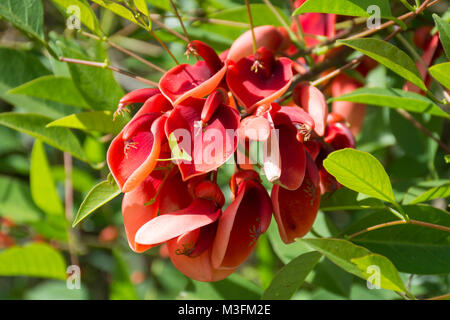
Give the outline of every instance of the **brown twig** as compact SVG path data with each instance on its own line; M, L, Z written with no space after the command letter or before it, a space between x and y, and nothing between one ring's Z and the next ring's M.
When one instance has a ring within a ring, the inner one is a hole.
M147 84L156 87L158 87L158 83L152 81L136 75L130 72L108 64L104 62L96 62L77 59L68 58L64 57L60 57L60 61L65 62L83 65L99 68L105 69L106 68L118 73L120 73L136 80Z
M190 42L191 40L184 25L183 21L180 15L179 14L178 10L176 6L173 1L174 0L170 0L170 3L172 7L177 18L178 19L184 33L185 37L188 41L186 42Z
M156 24L167 31L175 36L185 42L190 42L190 39L184 36L178 32L168 27L158 19L156 18L152 18L152 22Z
M150 62L138 55L118 45L110 40L106 40L107 43L112 47L134 58L139 61L156 70L162 73L164 73L168 71ZM82 34L93 39L100 41L103 40L98 36L94 35L84 31L81 31L81 35Z
M352 234L347 237L351 239L362 234L379 229L392 226L399 225L405 225L407 224L416 225L420 226L439 230L443 231L450 232L450 227L443 226L417 220L411 219L409 221L403 220L398 220L380 224L366 228L358 232Z
M73 160L70 154L65 152L64 155L65 184L65 216L69 226L70 226L73 216L73 208L74 204L73 191ZM68 247L70 256L71 264L74 265L79 265L79 261L75 251L74 245L75 239L75 235L72 229L68 226Z
M432 139L436 142L437 142L440 147L448 154L450 154L450 148L444 143L441 140L434 136L432 132L431 132L412 116L410 113L403 109L395 109L399 114L407 120L411 122L416 128Z

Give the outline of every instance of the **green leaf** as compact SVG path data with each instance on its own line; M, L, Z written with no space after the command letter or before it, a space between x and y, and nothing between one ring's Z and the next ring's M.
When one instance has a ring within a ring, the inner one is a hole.
M169 160L181 160L192 161L192 159L190 155L183 149L184 150L181 150L178 144L176 136L172 132L169 136L168 142L170 147L171 151L172 158Z
M450 182L447 183L437 187L435 187L422 194L410 202L409 204L415 204L429 201L435 199L440 198L444 198L450 197Z
M430 68L429 69L430 74L440 83L448 89L450 89L450 62L446 62L441 64L435 65Z
M43 76L26 83L9 91L8 94L16 94L54 101L68 105L87 109L91 108L86 102L70 78L60 77L50 75L48 76Z
M24 295L24 299L29 300L88 300L88 292L82 284L80 289L73 290L68 288L66 282L62 281L54 280L49 280L39 284L26 291Z
M350 210L372 209L377 208L384 208L385 206L383 202L377 199L367 197L361 194L345 188L340 188L332 193L325 195L322 198L320 205L320 210L325 211Z
M134 3L137 9L142 13L147 16L149 16L149 13L147 5L146 0L134 0Z
M0 175L0 216L7 218L18 224L35 222L41 219L42 215L33 202L28 184L20 180Z
M441 42L447 57L447 59L450 59L450 24L436 14L433 14L433 18L435 21L436 27L438 28L440 40Z
M323 164L326 170L337 179L337 181L346 187L353 190L384 201L395 203L392 187L388 175L379 161L369 153L347 148L332 153L324 160Z
M38 77L51 74L50 72L34 54L28 52L6 48L0 48L0 61L8 61L8 63L0 63L0 98L17 107L23 110L44 115L51 118L56 118L64 116L69 108L64 105L50 101L19 95L15 95L7 93L9 90L28 82ZM77 111L70 108L72 113Z
M407 292L395 266L385 257L375 254L364 248L356 245L346 240L338 239L302 239L300 241L323 254L334 263L343 269L352 274L365 280L370 279L372 275L369 266L377 266L380 271L380 288L402 292Z
M427 91L427 89L417 68L413 60L403 51L386 41L372 38L362 38L364 39L342 40L338 40L338 42L359 51L377 61L407 80L414 84L422 90Z
M119 133L124 126L126 121L123 117L119 117L113 121L113 113L109 111L93 111L91 112L84 112L70 115L60 119L58 119L48 124L47 127L65 127L83 130L83 131L90 132L95 131L103 133L108 133L115 134Z
M8 113L0 113L0 124L5 126L32 136L56 148L69 153L75 157L83 161L87 161L83 150L76 136L67 128L46 128L46 125L53 120L51 119L40 115L28 113L16 113L12 112Z
M132 22L145 28L147 28L148 27L144 25L137 21L132 11L124 6L121 5L107 0L91 0L94 2L113 12L121 17L126 19ZM149 26L149 30L150 28L152 26Z
M406 92L400 89L390 88L378 88L376 87L372 88L364 87L356 90L352 92L329 100L330 102L335 101L347 101L386 107L393 108L399 108L416 113L426 113L441 117L450 118L450 115L443 111L435 104L432 101L421 95L413 92Z
M42 43L45 43L43 28L44 12L41 0L24 0L20 1L14 0L2 0L0 3L0 15L21 30Z
M115 258L116 262L115 267L113 271L112 280L110 287L109 298L111 300L136 300L138 299L135 288L131 282L127 266L122 256L118 250L113 250L113 254Z
M76 64L68 63L68 66L73 82L86 102L95 110L115 110L120 99L124 94L123 90L116 81L111 70ZM103 61L108 58L102 43L95 43L96 54L92 56L85 53L72 42L68 42L64 39L59 39L58 46L65 57L91 61Z
M0 253L0 276L24 276L46 278L53 278L62 280L66 280L66 264L61 254L52 247L46 244L40 243L32 243L22 247L12 247Z
M305 279L315 266L321 257L320 253L313 251L301 255L290 262L276 273L269 287L265 291L262 296L262 299L267 300L285 300L289 299L293 296Z
M112 184L107 181L103 181L92 188L82 203L73 222L72 226L74 227L83 220L96 210L113 199L118 196L121 192L116 183Z
M447 164L450 163L450 155L445 155L444 159Z
M34 146L31 155L30 185L32 198L37 206L47 214L50 215L63 216L64 212L64 207L58 194L51 172L43 144L40 140L35 140Z
M379 7L380 11L381 17L390 17L392 16L390 8L390 4L388 0L335 0L331 1L327 0L308 0L302 5L294 11L293 15L311 12L322 13L331 13L343 15L354 16L368 17L371 15L366 11L370 6L375 5Z
M354 243L364 246L373 252L384 255L393 262L399 271L416 274L427 274L450 273L450 239L448 231L435 229L418 225L408 224L398 225L388 226L356 235L351 239ZM404 206L403 209L411 219L424 222L443 226L450 227L450 215L446 212L428 205L414 205L410 206ZM387 210L377 211L355 222L349 229L345 231L345 234L353 234L372 226L395 221L395 217Z
M98 35L102 35L102 34L98 20L94 12L87 2L83 0L51 0L55 3L61 6L65 10L65 16L67 17L73 15L75 15L86 27ZM79 16L76 16L77 12L73 11L74 5L79 10Z

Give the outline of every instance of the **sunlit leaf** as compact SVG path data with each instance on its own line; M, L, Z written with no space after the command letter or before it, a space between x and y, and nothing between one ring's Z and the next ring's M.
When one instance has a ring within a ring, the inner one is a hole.
M330 99L330 101L347 101L378 106L382 106L392 108L400 108L411 112L420 113L426 113L437 116L450 118L450 115L443 111L434 103L432 101L421 95L413 92L406 92L400 89L390 88L375 88L377 87L370 88L366 87L355 90L350 93Z
M446 62L441 64L435 65L430 68L429 69L430 74L440 83L448 89L450 89L450 62Z
M70 115L60 119L58 119L48 124L47 127L64 127L78 129L88 132L97 131L97 132L106 133L117 134L124 127L125 123L125 118L119 117L113 120L113 113L109 111L93 111L91 112L86 112Z
M380 162L369 153L347 148L331 153L324 161L324 166L328 172L336 178L338 182L350 189L388 202L394 203L395 201L389 177Z
M350 16L354 16L369 17L372 13L367 11L370 6L376 6L379 8L381 17L391 17L390 2L387 0L360 0L356 1L352 0L336 0L332 1L324 0L308 0L295 10L293 14L294 15L311 12L322 13L331 13Z
M440 40L441 42L447 57L447 59L450 59L450 24L436 14L432 14L435 21L436 27L438 28Z
M62 216L64 213L64 207L59 196L52 176L50 167L48 162L43 143L39 140L36 140L31 155L30 186L33 199L36 205L47 214L51 215Z
M70 78L60 77L51 75L38 78L24 84L7 92L10 94L26 95L27 96L54 101L68 105L89 109L91 109Z
M72 226L75 227L79 223L86 218L96 210L113 199L118 196L121 192L116 183L112 184L107 181L103 181L92 188L86 197L81 205L73 222Z
M96 34L101 35L102 33L100 29L99 23L97 18L94 12L87 2L83 0L51 0L55 3L59 5L66 10L66 16L74 15L75 18L80 20L84 25Z
M298 241L300 241L323 254L334 263L348 272L363 279L369 279L372 275L372 269L367 267L373 266L377 267L380 272L378 275L380 280L380 288L402 292L407 292L397 270L390 260L385 257L371 252L363 247L356 245L346 240L338 239L303 239Z
M0 252L0 276L24 276L46 278L53 278L62 280L66 280L66 264L61 254L52 247L43 243L32 243L22 247L12 247L4 251Z

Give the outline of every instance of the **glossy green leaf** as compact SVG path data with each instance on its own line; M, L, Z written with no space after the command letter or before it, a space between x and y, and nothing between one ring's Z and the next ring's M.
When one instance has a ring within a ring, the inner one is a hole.
M32 136L56 148L69 153L75 157L83 161L87 161L83 150L76 136L67 128L46 128L46 125L53 120L41 115L26 113L17 113L12 112L8 113L0 113L0 125L5 126Z
M137 300L138 298L134 287L132 281L131 283L130 276L128 270L127 264L122 256L118 250L114 250L113 253L116 263L113 271L111 285L110 284L109 300Z
M37 206L47 214L61 216L64 214L64 207L59 196L52 176L50 167L48 162L43 143L39 140L36 139L31 155L30 185L32 198Z
M430 74L440 83L448 89L450 89L450 62L446 62L441 64L435 65L430 68L429 69Z
M91 108L84 99L70 78L60 77L51 75L40 77L24 84L9 91L8 93L28 96L57 102L76 107L79 107L87 109Z
M133 0L136 7L140 12L147 16L149 15L149 13L147 5L146 0Z
M331 153L324 161L324 166L327 171L336 178L339 183L350 189L384 201L394 203L395 201L389 177L380 162L369 153L347 148Z
M121 192L116 183L112 184L107 181L103 181L92 188L82 203L73 222L72 226L75 227L79 223L86 218L96 210L113 199L118 196Z
M2 0L0 3L0 16L11 22L15 26L29 35L43 43L45 42L43 29L44 15L43 5L41 0L23 0L19 1L15 0Z
M46 278L53 278L62 280L66 280L66 264L61 254L49 245L42 243L32 243L22 247L12 247L4 251L0 252L0 276L24 276Z
M395 266L385 257L375 254L364 248L356 245L346 240L338 239L302 239L300 241L323 254L334 263L343 269L352 274L365 280L370 279L372 275L370 266L375 266L379 268L380 272L379 276L381 288L403 292L407 292Z
M81 0L51 0L55 3L59 5L66 10L66 16L74 15L78 19L89 29L93 32L99 35L102 35L97 17L87 1Z
M314 251L303 254L296 258L286 265L280 270L275 275L269 287L265 291L262 296L262 299L267 300L286 300L291 298L298 289L305 279L315 266L321 257L320 253Z
M336 0L332 1L324 0L308 0L302 5L294 11L293 15L311 12L320 13L331 13L350 16L355 16L368 17L372 14L368 12L368 7L375 5L380 9L380 13L381 17L391 17L390 2L387 0Z
M90 132L95 131L103 133L108 133L115 134L119 133L125 124L125 118L119 117L113 120L113 113L109 111L93 111L91 112L86 112L70 115L60 119L58 119L48 124L47 127L65 127L83 130L83 131Z
M388 226L356 235L351 240L355 243L363 246L375 253L381 254L391 260L395 265L399 271L416 274L427 274L450 273L450 239L448 231L436 229L419 225L407 224ZM404 206L403 209L411 219L442 226L450 227L450 214L446 212L428 205L412 205L410 206ZM354 234L372 226L394 221L395 217L387 210L377 211L355 222L344 234Z
M426 113L437 116L442 117L450 118L450 115L443 111L429 99L419 94L412 92L406 92L400 89L390 88L379 88L375 87L371 88L366 87L355 90L353 92L334 98L330 99L330 101L347 101L378 106L382 106L392 108L399 108L416 113Z
M433 14L433 18L435 21L436 27L438 28L440 40L441 42L447 57L447 59L450 59L450 24L436 14Z
M372 38L362 38L364 39L342 40L338 40L338 42L359 51L377 61L407 80L414 84L421 89L427 92L427 89L417 68L413 60L403 51L386 41Z

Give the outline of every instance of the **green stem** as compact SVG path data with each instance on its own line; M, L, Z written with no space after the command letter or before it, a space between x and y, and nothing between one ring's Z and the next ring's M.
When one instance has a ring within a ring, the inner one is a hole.
M254 26L251 11L249 0L246 0L245 2L246 4L249 21L252 35L253 44L253 48L254 54L256 53L257 49L256 37L254 31Z

